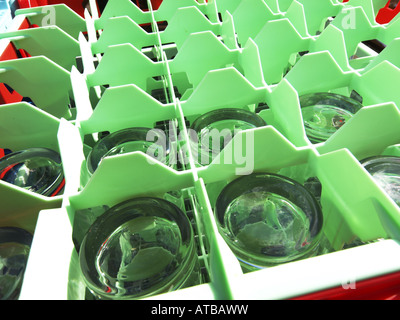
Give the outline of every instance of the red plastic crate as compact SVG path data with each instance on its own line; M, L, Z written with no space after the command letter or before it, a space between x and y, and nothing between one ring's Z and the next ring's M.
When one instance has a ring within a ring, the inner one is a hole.
M398 0L389 0L385 6L381 9L379 11L376 18L376 22L383 24L389 23L400 11L400 4Z
M312 293L291 299L292 300L400 300L400 272L396 272L378 277L360 281L354 284L354 288L350 283L348 287L337 287L317 292Z
M29 8L40 6L59 4L63 3L69 7L82 17L84 16L84 10L85 8L84 3L87 1L81 0L66 0L62 1L56 0L18 0L18 5L20 9Z
M12 89L8 87L3 83L0 83L0 104L4 104L11 103L20 102L23 98L19 93ZM0 53L0 61L12 60L20 58L29 57L29 53L22 49L17 49L11 41L2 53ZM22 23L19 28L20 30L34 27L34 25L31 25L26 18Z

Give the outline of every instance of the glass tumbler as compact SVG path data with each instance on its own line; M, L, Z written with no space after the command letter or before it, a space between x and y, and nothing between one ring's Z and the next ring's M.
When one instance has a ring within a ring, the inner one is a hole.
M209 112L197 118L192 124L190 129L196 133L195 137L190 136L192 148L194 152L196 164L200 166L210 164L232 138L240 131L268 125L260 116L255 113L241 109L231 108L226 108Z
M391 197L398 206L400 206L400 157L392 156L375 156L364 159L360 162L364 167L372 176L379 186L383 188L387 194Z
M192 228L187 216L175 205L163 199L147 197L142 197L125 201L111 208L96 220L90 228L82 241L79 253L80 266L87 286L97 299L138 299L198 284L200 280L198 261Z
M87 168L90 174L93 174L102 160L106 157L130 152L139 151L149 154L154 157L167 164L168 165L170 157L172 159L172 150L169 143L164 134L161 130L138 127L133 127L120 130L112 133L97 141L90 153L89 153L87 161ZM155 137L157 137L157 140L148 141L148 134L151 130Z
M243 270L247 272L288 262L316 255L321 248L319 248L323 224L323 217L320 205L310 192L300 184L295 181L281 175L268 173L255 173L250 175L241 177L228 184L221 192L216 202L215 211L216 218L220 233L240 262Z
M65 183L62 164L60 156L58 153L50 149L44 148L31 148L24 150L10 153L0 159L0 179L7 182L30 191L46 196L55 196L61 194Z
M299 100L306 133L311 143L317 143L324 142L351 118L352 118L355 113L363 107L363 105L354 99L342 95L331 93L320 93L313 93L300 96Z
M30 250L33 236L27 231L23 229L15 227L1 227L0 230L0 300L14 300L18 299Z

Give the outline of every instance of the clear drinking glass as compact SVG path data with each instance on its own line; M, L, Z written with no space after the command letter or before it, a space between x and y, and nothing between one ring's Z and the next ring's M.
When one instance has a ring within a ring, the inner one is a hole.
M32 241L32 236L28 231L15 227L1 227L0 230L0 300L14 300L18 299L23 280L25 270L29 254Z
M241 177L228 184L221 192L216 202L215 213L218 226L221 234L240 262L243 270L247 272L316 255L321 248L319 248L323 224L323 217L320 205L310 192L300 184L295 181L281 175L268 173L256 173Z
M47 196L54 196L62 193L64 184L64 177L61 159L59 154L51 149L43 148L32 148L15 152L8 154L2 158L0 158L0 179L7 182L30 191L38 193Z
M312 93L300 96L299 100L306 133L311 143L317 143L324 142L351 118L352 118L355 113L363 107L361 103L352 98L337 94L331 93L320 93Z
M210 164L213 160L236 134L240 131L268 125L260 116L255 113L241 109L231 108L226 108L209 112L197 118L192 124L190 129L196 133L196 137L190 136L193 153L195 157L195 162L200 166Z
M192 227L186 215L175 205L163 199L146 197L128 200L113 207L97 219L89 229L80 246L79 257L81 269L87 286L96 298L103 299L138 299L198 284L200 280L200 276Z
M146 153L158 159L162 162L169 164L169 158L173 159L173 151L162 130L138 127L123 129L110 134L101 139L95 144L88 157L87 162L87 168L90 174L93 174L102 160L106 157L130 152L139 151ZM151 137L152 141L148 141L148 134L151 130L153 134ZM153 139L153 137L158 139Z
M361 161L361 163L364 167L372 176L379 186L383 188L386 192L394 201L400 207L400 157L392 156L373 156L375 157L370 157Z

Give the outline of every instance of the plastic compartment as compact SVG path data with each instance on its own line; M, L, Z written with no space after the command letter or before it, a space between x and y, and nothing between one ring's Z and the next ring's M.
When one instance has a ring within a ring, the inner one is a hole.
M51 149L59 152L57 134L59 123L58 119L48 114L25 102L11 104L0 106L0 114L3 121L1 128L0 146L12 150L13 152L35 147L42 147ZM0 214L0 224L3 226L11 226L22 227L32 233L34 232L39 212L44 209L61 207L62 196L48 197L31 192L15 186L0 180L1 205Z
M397 19L383 26L372 21L381 1L363 0L348 3L280 0L272 1L209 1L201 4L193 0L164 0L157 10L142 11L128 0L110 0L100 17L91 7L93 15L85 14L83 19L61 5L52 6L71 20L57 20L56 25L78 42L83 66L72 65L64 73L70 82L70 93L76 105L75 115L60 116L57 140L64 165L66 185L61 208L41 211L20 299L84 299L85 290L77 264L77 256L72 240L75 215L78 210L112 205L131 197L142 195L159 195L172 190L184 190L187 211L191 211L198 235L199 256L206 280L204 284L150 298L157 299L282 299L302 297L314 292L322 292L317 297L330 297L326 290L381 277L400 271L399 249L400 210L358 162L365 157L378 154L398 154L400 116L395 86L399 78L397 40L399 33ZM291 176L302 184L310 176L316 176L322 183L321 201L325 220L325 234L336 252L249 273L243 274L238 262L219 234L214 219L213 204L221 186L236 177L253 171L279 172ZM170 168L140 152L106 158L88 181L82 184L81 174L87 153L98 133L137 125L153 127L162 120L172 120L179 135L177 146L186 161L179 170ZM188 145L187 128L198 115L226 107L243 108L258 113L267 122L267 126L238 133L210 165L196 169ZM363 99L364 108L326 142L312 146L305 134L298 97L306 92L329 91L349 95L355 90ZM370 50L359 43L378 38L388 45L381 53ZM37 9L20 10L33 24L43 18ZM344 28L342 22L354 15L360 24L358 29ZM345 250L343 246L357 239L366 242L378 240L373 243ZM163 89L166 100L160 101L151 96L155 89ZM49 58L33 57L16 61L41 61L56 66ZM54 281L43 284L40 280L50 272ZM262 44L273 43L272 50ZM246 22L251 15L251 24Z

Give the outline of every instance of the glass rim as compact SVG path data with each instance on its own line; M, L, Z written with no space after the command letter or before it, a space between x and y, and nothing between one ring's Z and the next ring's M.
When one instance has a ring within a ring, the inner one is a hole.
M389 163L400 165L400 156L384 155L375 155L377 156L372 156L364 158L365 159L360 160L360 163L366 168L368 167L377 165L382 163L383 162L391 162Z
M26 230L22 228L11 226L7 226L3 227L0 227L0 245L4 243L16 243L24 245L31 246L32 241L33 239L33 235L29 232Z
M266 126L267 124L264 119L260 117L257 113L249 111L244 109L238 108L222 108L207 112L200 116L195 119L190 127L194 131L198 132L208 125L218 121L225 120L243 120L250 123L257 127Z
M363 104L357 100L351 97L341 94L330 92L310 92L312 93L308 93L300 95L299 94L299 99L300 107L303 108L310 106L315 105L320 105L323 101L324 103L324 99L333 99L334 101L343 102L344 99L344 101L357 106L357 108L349 108L349 105L346 105L342 103L340 104L332 104L332 105L353 113L354 114L360 109L363 107ZM317 95L321 96L321 101L319 101L315 104L315 101L313 101L309 104L302 104L301 102L306 99L310 97L316 97Z
M164 138L161 133L162 131L161 129L145 127L130 127L115 131L97 141L89 153L86 163L86 167L89 173L92 174L96 171L102 160L109 151L115 147L123 143L138 141L147 141L146 138L149 131L154 132L158 138ZM93 155L98 149L102 145L106 145L106 152L102 153L97 157ZM168 139L165 139L166 149L169 150L169 143ZM123 135L127 133L132 135L127 138Z

